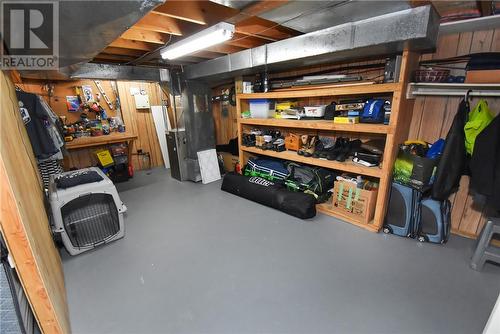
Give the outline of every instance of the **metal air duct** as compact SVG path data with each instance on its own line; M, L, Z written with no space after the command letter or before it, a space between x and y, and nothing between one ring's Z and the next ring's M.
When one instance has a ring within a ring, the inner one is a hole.
M217 58L200 63L187 66L185 70L185 78L190 79L204 78L208 80L218 80L233 77L237 75L255 73L266 67L272 70L280 70L297 67L384 55L401 53L406 45L413 50L430 50L435 48L439 27L439 17L436 11L430 6L423 6L386 14L355 22L348 23L317 31Z

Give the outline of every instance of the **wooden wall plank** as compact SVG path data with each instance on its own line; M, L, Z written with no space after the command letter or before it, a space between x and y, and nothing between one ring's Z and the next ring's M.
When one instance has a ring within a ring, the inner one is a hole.
M409 134L408 138L410 139L414 139L418 138L418 135L420 130L420 126L422 119L424 110L425 102L426 101L424 97L417 97L414 104L413 113L412 119L410 125Z
M135 87L146 91L149 97L150 105L161 105L162 101L165 97L160 92L159 87L157 83L118 81L117 83L120 99L122 106L122 114L124 122L127 127L127 131L130 131L138 136L133 145L133 152L135 153L140 149L150 153L151 163L151 167L163 166L163 159L156 132L152 115L149 109L140 110L135 108L135 102L134 98L130 93L130 88ZM135 169L142 169L146 166L139 159L137 155L132 156L132 162Z
M464 210L462 218L460 222L459 229L463 233L472 235L476 235L478 228L479 223L482 217L482 212L485 205L484 201L478 198L475 198L469 194L466 201L464 205ZM466 175L464 178L469 179Z
M500 29L495 29L490 51L495 52L500 52Z
M422 121L421 119L419 134L417 138L424 140L428 142L433 142L441 136L442 121L445 116L447 99L440 97L426 97L424 105L422 112Z
M224 106L224 102L217 102L212 104L212 109L214 117L215 122L216 142L218 144L227 144L229 140L237 137L237 126L236 107L229 104L225 105ZM213 95L220 95L222 90L229 89L233 86L231 85L223 85L213 89L212 92Z
M473 32L462 32L464 33L460 33L460 37L458 42L457 53L456 55L459 56L469 54L471 51L471 45L473 36Z
M473 33L473 35L470 52L472 53L485 52L490 51L493 39L493 35L494 31L493 30L490 30L486 31L477 31Z
M13 85L4 72L0 72L0 102L1 106L0 123L0 230L5 240L10 253L15 263L16 270L39 325L44 333L71 333L70 327L63 271L59 254L53 242L47 215L45 209L41 183L38 173L35 160L27 134L19 113L15 91Z
M457 52L457 47L459 43L460 35L458 34L452 34L448 35L445 35L439 38L436 53L432 57L438 59L454 57Z

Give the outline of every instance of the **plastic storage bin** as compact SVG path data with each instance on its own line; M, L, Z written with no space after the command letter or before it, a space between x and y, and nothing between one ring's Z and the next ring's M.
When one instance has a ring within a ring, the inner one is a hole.
M250 113L252 118L273 118L275 113L274 106L274 101L269 100L265 99L255 99L249 101L249 105Z
M324 117L326 105L317 105L315 106L305 106L304 109L306 118L307 117L315 117L319 118Z

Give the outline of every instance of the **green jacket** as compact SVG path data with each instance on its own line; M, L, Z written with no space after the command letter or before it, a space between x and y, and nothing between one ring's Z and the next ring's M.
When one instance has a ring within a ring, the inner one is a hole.
M465 144L466 152L470 155L472 155L476 138L481 132L485 128L489 125L494 118L494 116L489 109L487 102L485 100L481 99L474 108L469 114L469 119L466 123L464 127L465 137Z

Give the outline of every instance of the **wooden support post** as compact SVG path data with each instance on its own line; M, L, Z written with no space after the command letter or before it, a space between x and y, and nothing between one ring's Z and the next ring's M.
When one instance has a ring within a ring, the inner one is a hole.
M418 54L405 50L403 54L398 86L393 95L390 123L390 127L393 129L392 133L387 134L382 171L379 186L379 191L374 219L374 228L378 231L383 225L389 198L391 186L393 165L398 152L398 145L402 142L407 139L409 127L411 121L414 101L406 99L407 86L413 71L418 65Z

